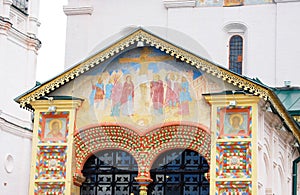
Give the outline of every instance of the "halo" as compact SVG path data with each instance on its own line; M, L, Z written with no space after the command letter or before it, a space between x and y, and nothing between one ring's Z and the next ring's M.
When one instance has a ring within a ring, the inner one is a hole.
M243 123L244 118L243 117L242 115L237 113L238 114L234 114L230 115L229 121L231 126L233 123L233 119L234 117L238 117L240 120L239 125L242 125Z
M62 129L62 121L58 119L52 119L49 123L49 128L52 132L52 127L53 123L57 122L59 125L59 129Z

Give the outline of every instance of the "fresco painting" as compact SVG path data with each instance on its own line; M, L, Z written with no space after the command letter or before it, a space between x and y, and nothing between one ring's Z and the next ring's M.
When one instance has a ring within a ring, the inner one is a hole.
M65 140L66 134L66 118L47 118L45 121L45 129L42 135L43 140L46 141L54 141Z
M201 7L211 7L216 6L214 7L229 6L240 6L245 5L262 4L266 4L273 3L273 1L271 0L199 0L197 1L196 2L196 6Z
M103 122L119 123L136 126L140 129L145 129L157 124L168 122L178 121L199 122L200 119L209 125L209 106L205 101L200 93L204 93L209 88L206 80L202 72L187 64L177 60L173 57L153 48L146 47L130 50L118 56L111 61L96 68L79 78L78 82L82 84L75 84L80 87L77 96L82 96L87 99L78 113L84 120L76 122L79 128L92 123L97 124ZM199 113L199 109L204 110Z
M249 109L245 109L237 108L236 109L232 109L222 110L221 117L221 125L222 127L221 132L221 136L248 136L249 134L250 117L249 113Z

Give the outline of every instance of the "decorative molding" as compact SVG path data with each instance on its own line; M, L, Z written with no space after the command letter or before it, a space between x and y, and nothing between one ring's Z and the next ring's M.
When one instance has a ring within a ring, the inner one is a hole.
M13 0L4 0L3 3L4 4L12 5L13 4Z
M129 153L136 159L139 166L139 176L146 176L151 167L152 164L159 154L172 148L182 148L191 149L201 154L207 161L210 165L210 158L211 138L209 133L205 130L195 126L181 125L173 125L160 127L142 136L137 134L136 130L117 125L107 125L105 126L100 124L97 126L82 130L74 136L75 153L76 163L76 173L81 174L81 171L88 156L89 156L100 149L120 149Z
M4 18L0 16L0 27L0 34L4 34L7 35L7 31L12 28L12 24L9 20L8 18ZM1 32L1 31L5 31L3 32Z
M242 22L229 22L231 23L226 23L228 24L224 25L223 30L227 33L245 33L247 31L247 27L245 23L244 25Z
M11 134L15 135L19 137L29 139L31 140L32 138L32 131L26 129L9 122L4 119L0 117L0 131L4 131Z
M25 48L30 49L35 51L36 54L39 49L40 49L41 45L41 41L35 37L27 35L18 30L13 27L11 27L11 28L7 30L8 39L17 44ZM1 27L1 21L0 23L0 29Z
M195 7L196 5L196 0L163 0L164 6L167 8L173 8L188 7Z
M7 173L12 173L14 168L14 156L13 158L12 154L7 154L5 158L4 167Z
M258 187L259 189L263 187L264 186L263 183L264 182L258 181Z
M64 6L63 9L64 13L68 16L75 15L92 15L93 11L93 7L91 6L82 6L78 7Z

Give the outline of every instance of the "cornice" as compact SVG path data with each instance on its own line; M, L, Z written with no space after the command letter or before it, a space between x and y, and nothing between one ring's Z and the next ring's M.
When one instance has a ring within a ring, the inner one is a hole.
M296 2L300 2L300 0L274 0L275 3L283 3Z
M4 119L0 117L0 128L1 130L11 134L15 135L19 137L30 139L32 139L32 132L29 130L21 127L12 123L7 121Z
M75 7L69 6L65 6L64 5L63 10L65 14L65 15L69 16L74 15L92 15L93 11L93 7L91 6L79 6L77 7L73 6Z
M253 104L257 104L260 100L260 98L251 94L229 94L231 95L225 94L220 95L206 94L204 96L206 100L208 103L220 106L228 106L231 100L232 101L236 101L238 106L242 104L248 104L246 105Z
M15 43L19 44L24 47L34 51L36 52L40 49L41 45L41 41L35 37L29 36L13 28L11 28L8 32L9 38L10 40L15 42Z
M8 21L10 20L6 18L4 18L0 16L0 30L5 32L12 28L12 23Z
M298 140L300 140L300 135L298 131L298 128L289 115L276 95L272 91L272 90L245 77L234 73L207 60L203 59L176 46L154 35L147 32L143 29L138 29L136 31L95 55L89 58L85 61L66 71L49 82L45 83L21 96L15 100L23 107L37 100L41 97L46 95L63 85L67 83L104 61L116 55L123 50L135 44L140 41L142 41L149 46L154 47L191 65L202 71L212 75L237 87L251 94L270 101L273 106L277 110L279 115L283 118Z
M56 110L57 112L69 110L76 109L81 105L82 101L82 100L46 100L38 100L34 102L32 102L33 109L34 108L35 110L46 111L47 113L49 106L55 106L57 110Z
M163 0L164 6L167 8L173 8L188 7L195 7L196 5L196 0Z

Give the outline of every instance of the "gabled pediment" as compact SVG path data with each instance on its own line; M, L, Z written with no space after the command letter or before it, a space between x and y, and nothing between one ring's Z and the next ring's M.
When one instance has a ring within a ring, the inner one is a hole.
M15 99L22 107L26 107L32 110L31 103L50 94L57 94L66 86L80 77L95 71L97 68L106 66L108 63L112 62L118 58L118 62L121 63L126 61L126 57L123 58L123 61L119 59L121 54L136 49L141 56L142 48L152 48L154 52L155 57L160 58L163 60L172 60L177 63L182 62L186 65L197 70L203 74L209 75L209 77L223 82L232 87L232 89L238 89L247 92L271 102L279 114L294 133L298 134L298 128L277 97L273 91L266 86L260 83L241 75L236 74L218 65L213 63L205 58L201 57L199 53L196 54L187 50L190 48L183 48L182 44L176 42L176 40L169 40L142 28L137 28L132 30L127 34L110 41L107 45L103 46L98 51L94 51L94 54L72 67L62 73L56 77L42 84L37 86ZM165 54L160 56L159 52ZM131 58L131 62L135 62ZM160 67L164 67L163 63Z

